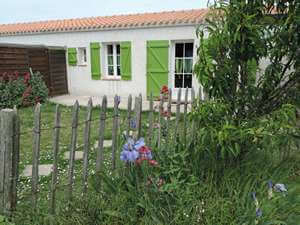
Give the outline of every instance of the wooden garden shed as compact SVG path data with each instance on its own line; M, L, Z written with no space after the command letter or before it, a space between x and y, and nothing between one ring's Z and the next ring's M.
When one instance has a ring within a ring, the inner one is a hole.
M12 44L0 43L0 74L7 72L13 72L17 71L21 73L29 71L29 68L32 68L33 72L39 71L42 75L45 82L49 90L50 96L54 96L58 95L67 94L68 92L67 72L66 65L66 50L62 47L55 47L39 45L28 45Z

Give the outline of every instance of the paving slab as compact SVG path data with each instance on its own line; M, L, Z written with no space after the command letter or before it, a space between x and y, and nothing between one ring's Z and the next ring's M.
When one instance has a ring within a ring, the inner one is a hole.
M83 159L83 153L85 152L81 151L75 151L75 155L74 159L76 160L80 160ZM70 155L70 151L68 151L64 153L64 155L63 159L68 160L69 160Z
M112 146L112 140L104 140L103 145L104 148L107 148ZM96 141L94 145L94 148L98 148L98 141Z
M48 176L50 175L52 171L52 166L54 165L50 164L41 164L43 165L39 165L39 170L38 168L39 174L39 176ZM21 174L22 177L31 177L32 175L32 165L27 165Z

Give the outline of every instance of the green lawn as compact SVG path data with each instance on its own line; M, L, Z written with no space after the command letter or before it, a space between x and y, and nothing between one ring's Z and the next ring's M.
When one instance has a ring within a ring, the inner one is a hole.
M61 116L61 126L59 148L58 177L58 187L62 192L62 198L65 194L64 189L67 183L68 167L69 160L63 159L64 153L69 150L71 139L72 107L62 106L60 106ZM53 164L53 152L52 148L54 120L56 105L52 103L48 102L41 105L41 123L40 164ZM33 126L34 108L32 107L18 109L21 126L20 149L20 173L26 165L32 165L32 156L33 134L32 130ZM90 139L89 166L88 170L90 175L95 174L96 156L96 148L94 147L99 135L99 127L100 107L95 105L92 112L92 119ZM18 189L19 191L19 203L25 206L30 201L31 183L31 179L27 178L21 177ZM77 141L77 147L76 151L83 151L83 143L86 112L86 107L80 107L79 114L79 121ZM82 172L83 160L76 160L74 173L75 177L75 183L74 188L80 193L82 189ZM47 196L50 190L51 175L46 177L40 177L39 185L41 198ZM113 109L108 109L105 131L105 140L111 140L112 138ZM107 148L104 148L104 154L103 171L111 171L111 147ZM127 111L119 110L120 120L119 134L126 130L127 126ZM148 121L148 112L142 112L142 136L146 137L147 129L146 124ZM120 164L119 153L124 141L121 135L119 135L118 142L118 151L116 156L117 166ZM155 118L157 119L157 114L154 114Z

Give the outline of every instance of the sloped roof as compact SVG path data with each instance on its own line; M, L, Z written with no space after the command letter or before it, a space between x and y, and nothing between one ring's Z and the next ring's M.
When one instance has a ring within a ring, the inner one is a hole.
M194 25L199 24L203 21L204 17L208 11L208 9L192 9L194 10L170 11L151 13L121 15L97 17L83 18L74 19L54 20L34 22L9 24L0 24L0 36L20 35L29 34L60 32L66 32L98 30L113 29L126 29L135 28L152 27L167 26L190 25Z

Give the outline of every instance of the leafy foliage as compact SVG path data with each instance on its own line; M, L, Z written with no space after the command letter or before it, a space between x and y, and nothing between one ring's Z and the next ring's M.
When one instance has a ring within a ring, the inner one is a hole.
M299 60L300 56L299 46L300 42L300 4L297 0L293 1L278 0L276 5L273 0L259 1L232 0L228 1L215 1L211 10L211 14L206 20L206 25L199 28L198 33L200 40L198 52L199 59L195 67L195 71L199 80L211 98L220 99L230 107L230 113L240 119L249 118L265 115L279 108L284 104L299 101L300 64Z
M26 73L23 75L21 75L17 72L11 74L5 73L0 76L0 109L7 108L12 108L15 106L19 107L33 105L38 102L43 102L47 99L48 95L48 90L44 82L40 73L38 72L32 74Z

